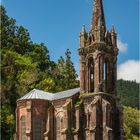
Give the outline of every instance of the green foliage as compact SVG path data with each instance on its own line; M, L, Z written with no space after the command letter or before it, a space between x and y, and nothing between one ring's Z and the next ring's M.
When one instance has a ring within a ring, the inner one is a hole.
M76 102L76 106L77 106L81 104L81 102L80 97Z
M134 81L130 81L118 80L117 83L117 91L118 97L119 97L122 104L126 106L130 106L135 108L139 108L139 84Z
M71 60L71 55L70 57L71 53L68 48L65 53L65 58L66 56L65 61L65 73L66 87L68 89L72 87L76 87L77 86L77 82L76 84L75 81L77 77L76 71L75 70L74 65Z
M47 48L43 43L39 44L33 43L30 39L29 31L22 26L16 26L16 20L7 16L5 10L3 6L1 6L1 12L0 10L1 18L1 40L2 38L1 45L1 97L2 103L1 114L2 112L1 120L2 140L11 140L15 131L15 116L16 100L34 88L37 88L45 91L52 92L56 92L69 89L74 88L79 86L79 82L76 80L77 76L74 66L71 60L71 52L67 49L64 57L61 56L57 62L51 61L50 59L49 52ZM118 82L118 95L121 101L124 105L138 108L139 104L138 98L138 91L139 87L136 82L132 82L120 80ZM138 135L138 126L137 115L136 111L131 108L125 108L124 112L125 120L125 128L128 139L136 140ZM81 103L78 100L77 104Z
M38 68L42 71L49 70L51 68L51 64L52 62L50 60L49 52L46 46L42 43L40 44L31 44L30 47L30 52L27 52L29 53L25 55L29 57L34 61L32 62L36 63L37 67Z
M77 76L74 66L74 65L71 60L71 53L68 48L65 53L65 58L64 58L61 56L58 61L57 65L56 65L54 70L53 73L54 80L56 84L58 90L54 90L56 91L60 91L69 89L73 88L78 87L78 81L76 80Z
M124 111L124 122L125 136L126 140L138 140L139 132L139 123L140 125L139 118L139 113L140 113L138 109L139 109L139 84L134 81L130 81L118 80L117 83L117 92L119 99L120 97L120 101L124 106L125 104ZM126 106L130 106L131 107L126 107Z
M12 136L14 134L15 130L15 115L14 117L13 112L10 106L8 106L4 105L6 106L1 106L1 135L2 135L1 139L4 140L12 140L13 139Z
M140 125L139 115L140 111L136 109L129 107L124 107L124 124L125 134L125 138L128 140L138 140L139 132L139 123Z
M73 64L71 60L70 54L71 54L69 50L66 51L66 59L62 60L63 57L56 63L50 60L49 52L47 48L43 43L39 44L33 43L30 39L29 31L22 26L16 26L16 20L7 16L5 8L1 5L1 12L0 10L1 18L0 22L1 26L1 56L1 88L2 110L1 108L2 116L1 120L2 124L2 140L8 140L12 139L15 131L15 113L16 103L17 99L24 95L34 88L37 88L45 91L54 92L65 90L71 88L78 86L78 82L76 80L77 75Z
M30 38L29 35L28 30L21 26L16 26L16 20L7 16L6 13L6 12L3 6L1 6L1 12L0 10L1 18L1 41L2 39L1 43L2 49L14 51L18 52L20 54L24 54L29 51Z
M48 77L50 78L47 77L46 78L39 82L39 84L35 87L37 88L45 90L43 91L53 92L55 90L54 86L55 88L55 84L52 78Z
M2 61L1 66L2 64L2 69L1 67L2 73L2 78L1 82L2 92L2 105L6 103L14 107L15 109L16 103L15 105L17 98L18 98L24 94L20 94L28 91L29 90L29 86L31 86L31 84L30 85L26 85L30 82L31 83L31 81L35 81L36 76L37 78L36 66L29 57L24 57L26 56L16 53L18 52L8 51L3 51L2 49L2 56L1 54ZM27 76L30 72L31 75L29 76ZM20 89L25 89L23 90L18 90ZM25 75L25 73L26 74L26 78ZM23 82L24 79L24 84ZM35 76L32 76L33 75ZM32 83L33 85L33 82Z

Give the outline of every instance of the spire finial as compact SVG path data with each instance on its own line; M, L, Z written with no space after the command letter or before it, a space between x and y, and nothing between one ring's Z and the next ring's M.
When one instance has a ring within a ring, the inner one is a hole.
M116 26L112 25L111 32L114 33L115 33L115 27Z
M82 28L81 35L84 35L86 33L85 26L83 23Z
M90 26L90 30L92 30L92 23Z
M104 27L104 30L106 30L105 20L103 7L102 0L94 0L94 5L92 17L92 23L91 21L92 29L90 30L94 30L96 27L97 26L98 26L99 17L100 19L100 23L103 25L100 25Z
M82 33L86 32L85 31L85 25L83 23L82 28Z

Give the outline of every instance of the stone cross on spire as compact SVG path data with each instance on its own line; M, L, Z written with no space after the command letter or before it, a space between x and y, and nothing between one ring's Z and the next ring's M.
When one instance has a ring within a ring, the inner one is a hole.
M91 28L90 30L92 31L96 30L94 29L99 25L98 21L99 23L99 18L100 20L100 25L104 28L104 31L106 31L105 19L104 15L103 4L102 0L94 0L94 5L92 17Z

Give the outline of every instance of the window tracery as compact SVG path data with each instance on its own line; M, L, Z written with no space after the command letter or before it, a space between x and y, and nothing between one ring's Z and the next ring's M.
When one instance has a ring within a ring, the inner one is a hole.
M21 118L21 140L26 140L26 118L27 117L23 116Z
M34 140L41 140L42 136L42 130L43 132L42 127L43 129L42 125L43 121L42 123L42 119L38 118L35 118L34 121L34 128L33 129L34 133L33 131L34 135Z

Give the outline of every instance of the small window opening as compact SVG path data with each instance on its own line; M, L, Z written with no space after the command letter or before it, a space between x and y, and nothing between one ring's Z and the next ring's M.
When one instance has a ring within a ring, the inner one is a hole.
M106 90L107 86L106 88L107 82L107 63L105 61L104 66L104 75L103 88L104 92L106 92Z
M93 58L90 58L89 61L89 92L94 92L94 67Z

